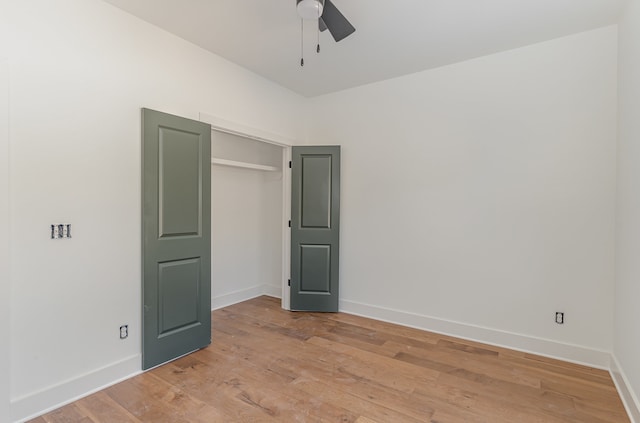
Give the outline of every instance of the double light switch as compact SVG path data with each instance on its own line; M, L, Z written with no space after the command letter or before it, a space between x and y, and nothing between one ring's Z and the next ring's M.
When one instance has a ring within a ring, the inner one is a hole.
M52 224L51 227L51 239L56 239L71 238L71 224Z

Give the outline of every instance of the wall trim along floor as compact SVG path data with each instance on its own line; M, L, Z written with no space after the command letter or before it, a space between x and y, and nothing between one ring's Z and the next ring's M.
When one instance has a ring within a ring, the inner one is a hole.
M141 373L141 355L137 354L127 358L103 367L83 374L50 387L11 400L11 415L12 421L21 422L31 419L69 403L120 382Z
M539 338L473 325L387 308L341 299L339 311L437 333L534 354L606 370L610 369L610 352Z
M615 355L613 355L611 361L610 372L614 383L621 398L627 412L632 423L640 423L640 401L637 396L633 391L624 372L623 372Z
M340 300L340 311L343 312L437 333L534 354L601 369L609 371L620 395L632 423L640 423L640 402L637 396L633 391L615 356L610 352L539 338L436 318L347 300Z
M213 297L211 306L212 311L254 298L263 295L267 295L272 297L281 298L280 286L273 286L265 284L257 285L247 288L222 295Z
M632 390L616 358L609 352L501 331L432 317L345 300L340 300L340 311L346 313L398 324L419 329L544 356L602 369L609 370L627 411L632 423L640 423L640 403ZM12 419L17 422L25 421L141 373L140 367L141 355L135 355L128 358L53 386L20 398L13 399L11 403ZM212 301L212 309L218 309L262 295L280 298L280 288L268 285L257 285L250 288L215 297Z

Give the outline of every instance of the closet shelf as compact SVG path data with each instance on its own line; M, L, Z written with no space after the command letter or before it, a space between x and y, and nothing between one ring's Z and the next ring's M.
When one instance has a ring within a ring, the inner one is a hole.
M225 166L236 167L258 170L265 171L275 172L280 170L280 168L273 166L262 165L258 164L245 162L235 161L217 158L212 158L211 161L212 164Z

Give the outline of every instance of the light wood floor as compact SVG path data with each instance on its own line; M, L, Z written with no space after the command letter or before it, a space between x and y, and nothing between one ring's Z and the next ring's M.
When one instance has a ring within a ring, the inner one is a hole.
M604 371L344 314L292 313L281 310L278 299L261 297L213 312L213 344L207 348L123 382L36 419L32 422L310 422L400 423L407 422L488 422L493 423L628 422L623 406L608 373Z

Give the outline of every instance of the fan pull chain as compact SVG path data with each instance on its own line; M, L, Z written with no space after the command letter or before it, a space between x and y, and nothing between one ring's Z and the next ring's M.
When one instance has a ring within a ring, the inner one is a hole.
M320 11L318 8L318 23L316 27L317 27L317 46L316 51L319 55L320 51Z
M304 42L304 19L301 19L301 55L300 66L303 67L304 65L304 48L303 50Z

